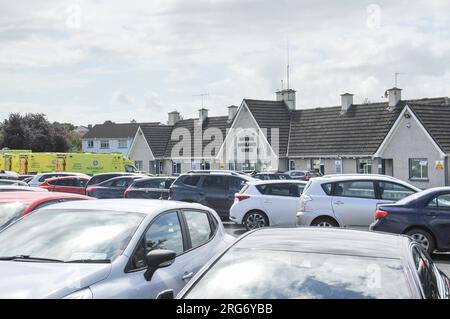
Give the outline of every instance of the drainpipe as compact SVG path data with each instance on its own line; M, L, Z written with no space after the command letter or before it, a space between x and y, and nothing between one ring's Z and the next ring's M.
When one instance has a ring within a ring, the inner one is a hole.
M445 186L449 186L449 166L448 159L449 159L447 155L444 158L444 165L445 181Z

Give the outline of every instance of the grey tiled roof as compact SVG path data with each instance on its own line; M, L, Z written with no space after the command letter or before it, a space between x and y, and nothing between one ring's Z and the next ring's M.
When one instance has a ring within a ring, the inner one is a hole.
M281 158L286 157L289 137L289 130L291 118L291 112L284 102L257 100L244 99L244 100L258 124L263 129L267 129L267 137L270 144L273 144L271 133L271 129L279 129L279 154Z
M226 130L230 125L227 116L223 116L219 117L209 117L202 123L201 130L203 135L207 129L212 128L218 128L222 132L223 138L225 138ZM191 150L193 156L194 154L194 147L195 143L194 139L196 136L200 137L200 134L196 135L194 130L199 130L200 128L198 123L198 119L188 119L184 120L180 120L173 126L172 130L174 131L178 129L186 129L190 132L191 138ZM165 157L170 158L172 157L171 153L174 146L179 143L179 137L175 135L174 140L169 139L167 147L165 151ZM213 143L212 145L215 149L215 154L216 156L222 144L221 141L223 140L216 137L214 141L208 140L203 139L203 150L208 144ZM188 154L179 154L184 157Z
M337 156L356 155L373 155L381 144L403 108L408 103L419 103L429 109L448 103L445 97L444 98L428 99L404 101L393 110L389 111L387 103L377 103L358 105L352 105L347 114L341 114L341 107L335 107L298 110L293 112L288 152L289 157Z
M409 106L425 128L429 133L434 140L446 154L450 153L450 105L435 105L411 103Z
M152 151L154 157L158 159L163 158L165 153L168 142L169 142L172 130L172 126L157 124L142 124L141 128L146 139Z
M107 123L103 124L99 124L94 126L82 139L106 138L104 139L125 138L134 138L136 134L138 127L143 124L135 123ZM157 124L155 123L147 123L150 124Z

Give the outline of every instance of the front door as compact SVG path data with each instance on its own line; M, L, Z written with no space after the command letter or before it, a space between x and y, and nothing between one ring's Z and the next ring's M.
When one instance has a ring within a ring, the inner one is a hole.
M261 197L262 205L268 213L272 222L271 226L296 226L296 218L297 210L300 198L300 194L298 184L289 184L283 183L281 184L268 184L264 196Z
M223 215L227 213L229 208L228 201L229 201L228 197L227 188L227 183L226 176L222 175L209 175L204 178L200 194L204 199L204 203L209 207L217 211L219 214Z
M427 224L436 236L441 245L444 245L447 250L450 246L450 193L445 193L438 196L427 205L424 210L424 214L423 218L425 218Z

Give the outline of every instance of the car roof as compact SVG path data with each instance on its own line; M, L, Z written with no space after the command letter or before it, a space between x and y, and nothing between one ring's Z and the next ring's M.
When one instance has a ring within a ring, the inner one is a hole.
M43 200L64 199L90 199L92 198L82 195L68 193L50 192L23 192L17 191L19 192L6 192L0 193L0 202L8 202L15 201L27 203L31 203L37 201Z
M239 177L245 179L249 181L255 179L253 177L243 174L238 173L233 171L221 170L213 170L209 171L201 170L193 170L195 171L190 171L187 173L180 175L183 176L197 175L210 176L230 176Z
M123 179L135 179L137 180L142 179L147 177L143 175L127 175L125 176L119 176L112 178L106 180L101 183L101 184L112 181Z
M91 210L110 211L121 212L140 213L148 215L154 215L164 211L176 210L181 208L188 209L198 209L211 211L211 209L196 203L190 203L174 201L145 199L100 199L98 200L88 201L66 202L49 206L48 209L70 209Z
M363 179L371 180L386 181L390 181L405 185L419 190L418 188L410 184L391 176L386 175L372 174L337 174L335 175L327 175L314 178L312 181L317 182L343 181L356 180L365 180Z
M69 179L75 179L73 178L80 179L78 178L85 179L91 179L89 178L91 177L82 175L80 176L76 175L74 176L69 176L57 177L46 179L46 181L64 180Z
M176 179L176 177L161 176L159 177L155 176L153 177L144 177L140 179L139 178L136 182L148 181L160 179Z
M400 259L405 255L405 245L409 245L410 240L407 236L374 232L333 228L328 229L313 227L309 228L305 227L297 228L281 228L263 229L255 231L243 236L234 246L237 248L302 252L348 255L366 257L379 257Z
M246 183L249 185L257 185L276 184L293 184L293 183L306 185L309 182L298 180L294 180L290 179L288 180L259 180L253 181Z
M125 176L129 175L133 176L131 175L136 175L136 173L124 172L110 172L108 173L99 173L94 175L93 177L102 176L110 175Z

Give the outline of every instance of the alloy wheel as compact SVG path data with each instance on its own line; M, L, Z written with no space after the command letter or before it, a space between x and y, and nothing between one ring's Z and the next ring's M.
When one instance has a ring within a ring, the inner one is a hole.
M427 237L422 234L418 233L416 233L411 235L412 238L421 245L428 251L430 243Z
M248 216L245 223L248 229L251 230L264 227L266 226L266 224L265 218L262 214L258 213L252 213L248 215Z

